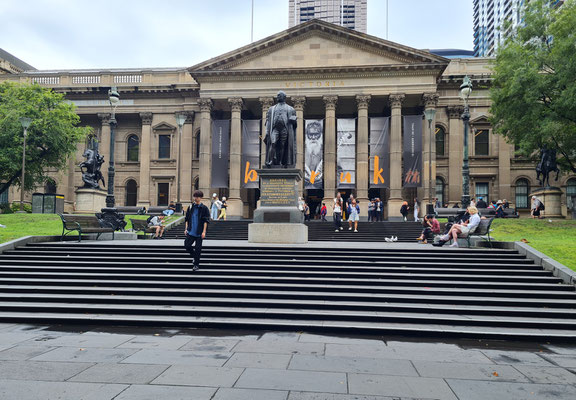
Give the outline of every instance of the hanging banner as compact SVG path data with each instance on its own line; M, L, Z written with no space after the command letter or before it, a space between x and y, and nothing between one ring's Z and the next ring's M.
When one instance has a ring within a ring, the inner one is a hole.
M390 117L375 117L370 119L370 132L369 147L370 151L369 188L389 188L390 162L390 140L389 129Z
M422 149L423 145L422 140L422 118L421 114L416 116L403 116L403 187L420 187L422 184Z
M230 147L230 120L214 120L212 123L212 157L211 178L212 182L211 186L214 188L228 188L229 149Z
M323 189L323 120L305 120L305 180L304 189Z
M337 188L340 189L355 188L356 158L356 119L337 119Z
M251 188L249 189L259 188L259 181L256 169L259 168L260 146L260 138L259 140L261 121L259 120L242 120L242 154L241 158L242 178L241 188Z

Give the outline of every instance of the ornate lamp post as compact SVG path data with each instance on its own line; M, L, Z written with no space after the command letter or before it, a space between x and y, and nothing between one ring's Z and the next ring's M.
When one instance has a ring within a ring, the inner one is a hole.
M178 149L177 172L177 185L176 212L181 212L182 208L181 199L181 162L182 134L182 129L187 117L186 113L176 113L176 120L178 127Z
M21 117L20 122L24 130L23 133L23 142L22 165L21 179L20 202L20 212L25 212L23 207L24 203L25 181L25 166L26 150L27 130L31 123L32 119L28 117Z
M436 108L427 108L424 112L426 120L428 121L429 133L429 195L428 193L429 202L426 212L428 214L434 214L434 195L433 188L435 187L433 178L432 173L432 145L434 138L432 127L432 122L434 119L436 112Z
M463 182L463 189L461 201L462 205L462 208L466 208L470 202L469 173L469 154L468 147L469 125L470 116L468 99L472 91L472 83L469 77L465 76L463 80L463 83L460 87L460 96L464 102L464 111L461 117L464 123L464 153L462 170Z

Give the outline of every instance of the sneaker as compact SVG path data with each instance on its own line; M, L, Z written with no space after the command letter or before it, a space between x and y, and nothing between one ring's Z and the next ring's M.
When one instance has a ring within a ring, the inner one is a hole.
M386 237L385 236L385 241L388 242L392 242L392 240L390 238Z
M338 229L343 230L343 227L341 227Z
M428 243L426 239L423 240L419 243L423 244L427 244Z
M357 231L359 230L354 230L355 233L359 232Z
M341 230L337 229L336 228L335 232L339 232Z
M194 265L192 269L193 273L194 272L199 270L199 266L198 265Z
M457 248L459 247L458 242L454 242L454 243L448 246L449 247L453 248Z
M350 226L348 230L351 231L352 229Z

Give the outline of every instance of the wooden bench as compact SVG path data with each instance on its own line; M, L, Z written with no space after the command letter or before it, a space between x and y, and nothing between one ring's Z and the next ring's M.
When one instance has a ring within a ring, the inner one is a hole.
M145 234L150 233L154 233L155 231L156 230L148 226L148 224L146 220L138 219L130 219L130 220L132 224L132 230L135 232L142 232Z
M76 231L78 232L78 241L81 242L82 233L97 233L97 238L103 233L112 233L112 237L114 240L114 229L101 227L98 218L94 215L83 215L63 214L59 214L63 224L63 229L61 237L61 241L63 241L64 237L71 232Z
M457 208L437 208L436 210L435 208L436 217L439 218L444 218L455 217L459 214L463 214L466 210L465 209Z
M164 206L160 207L156 206L154 207L150 207L146 210L146 214L151 215L163 215L163 211L167 210L168 208L168 206Z
M478 210L481 216L485 216L486 217L491 216L495 216L496 212L497 211L493 208L478 208ZM503 208L504 214L504 218L518 218L519 216L515 209L509 208Z
M147 212L146 211L145 207L127 206L118 206L120 207L115 207L119 213L136 215L143 215Z
M466 239L468 247L471 247L470 237L475 236L487 236L491 248L492 246L490 234L490 228L494 218L487 218L482 220L481 218L480 223L474 232L469 234L465 239ZM452 241L452 238L449 239Z

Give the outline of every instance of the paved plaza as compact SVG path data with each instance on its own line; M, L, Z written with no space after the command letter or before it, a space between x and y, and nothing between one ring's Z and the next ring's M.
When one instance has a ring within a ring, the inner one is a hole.
M21 400L155 400L159 399L180 400L356 400L413 399L469 400L576 399L576 346L469 340L449 343L428 342L415 339L411 342L396 338L324 336L299 332L241 332L192 329L170 329L64 326L35 326L3 323L0 329L0 399Z

